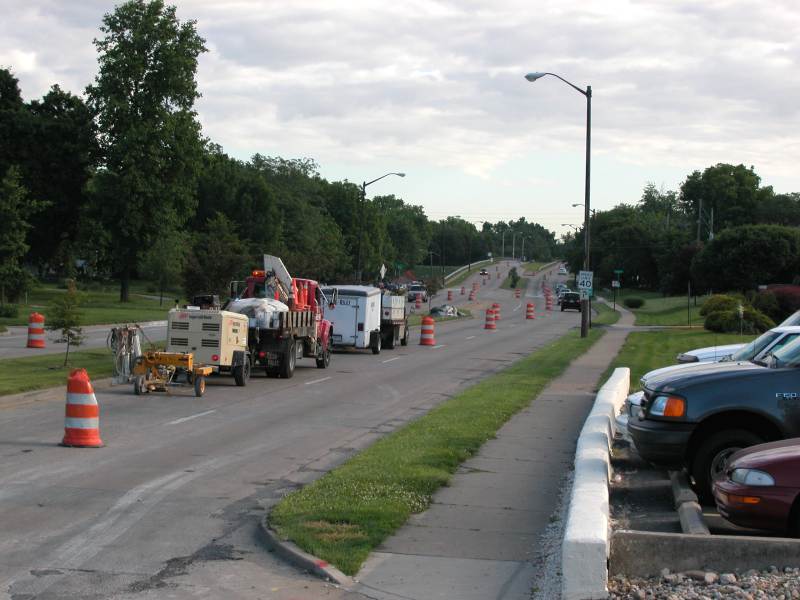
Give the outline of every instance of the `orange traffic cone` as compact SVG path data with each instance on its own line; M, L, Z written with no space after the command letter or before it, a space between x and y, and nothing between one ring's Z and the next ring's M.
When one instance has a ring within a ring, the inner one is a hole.
M95 448L103 446L99 429L99 407L88 374L84 368L72 370L68 379L66 405L65 432L62 445L70 447L86 447Z
M465 295L465 288L466 287L462 286L460 291L460 295Z
M474 301L475 299L475 294L474 290L472 291L470 291L468 298L469 301Z
M421 293L417 293L415 299L415 309L420 309L421 307L421 301L422 297Z
M497 321L501 320L501 307L499 303L494 303L492 304L492 308L494 315L494 319Z
M434 318L427 316L422 319L422 327L421 332L420 345L427 346L431 346L435 345L434 324Z
M521 298L521 289L517 288L515 290L515 296L517 299Z
M494 312L492 308L488 308L486 311L485 323L484 330L496 330L496 326Z
M45 348L45 333L44 329L45 323L45 317L37 312L29 314L27 348Z
M526 320L534 320L536 319L535 312L535 305L532 303L527 303L526 312Z
M454 300L453 299L453 292L452 290L448 290L447 296L447 300L450 301Z

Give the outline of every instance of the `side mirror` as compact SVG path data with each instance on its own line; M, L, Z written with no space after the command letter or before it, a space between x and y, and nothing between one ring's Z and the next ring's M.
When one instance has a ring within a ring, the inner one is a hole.
M336 306L337 305L333 302L330 302L328 306L328 307L330 310L334 310Z

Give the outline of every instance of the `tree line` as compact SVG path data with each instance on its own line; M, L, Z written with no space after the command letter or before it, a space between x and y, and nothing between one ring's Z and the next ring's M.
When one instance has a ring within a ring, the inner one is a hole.
M621 280L624 286L660 291L666 294L704 293L720 291L747 292L757 290L760 285L800 283L800 193L776 193L771 186L763 186L753 167L721 163L690 173L677 190L663 190L650 183L644 189L641 197L635 204L622 203L608 211L596 211L590 219L590 263L596 279L605 286L618 277L615 271L622 270ZM583 230L563 238L563 251L574 271L584 267Z
M41 100L25 101L12 69L0 69L0 206L5 219L0 226L0 302L17 297L31 284L32 271L39 277L112 277L120 280L120 300L128 300L132 278L155 280L164 289L180 282L187 294L203 291L224 293L227 282L258 266L262 253L281 255L291 272L331 282L352 280L357 270L359 241L365 279L375 279L382 264L391 276L421 264L460 265L502 252L503 238L526 237L529 256L548 261L556 249L555 235L539 225L521 220L476 225L455 216L433 222L420 207L393 195L362 198L362 188L354 182L325 180L312 158L288 159L257 154L245 161L230 156L218 145L203 136L193 105L200 94L195 80L199 56L207 50L194 21L179 21L174 8L159 0L130 0L103 16L96 45L99 72L81 97L54 85Z

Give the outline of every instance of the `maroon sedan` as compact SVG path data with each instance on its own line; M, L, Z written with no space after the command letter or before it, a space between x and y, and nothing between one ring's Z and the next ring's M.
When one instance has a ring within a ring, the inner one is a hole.
M743 527L787 532L800 537L800 437L786 440L757 445L739 451L731 456L724 470L713 481L713 493L720 514L733 523Z

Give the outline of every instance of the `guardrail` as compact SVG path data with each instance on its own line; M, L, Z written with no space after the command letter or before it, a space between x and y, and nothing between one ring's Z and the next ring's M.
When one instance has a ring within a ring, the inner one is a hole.
M473 266L478 266L487 263L491 263L493 259L485 259L485 260L474 262L469 265L465 265L448 274L445 275L444 279L445 285L448 280L460 274L469 268Z

